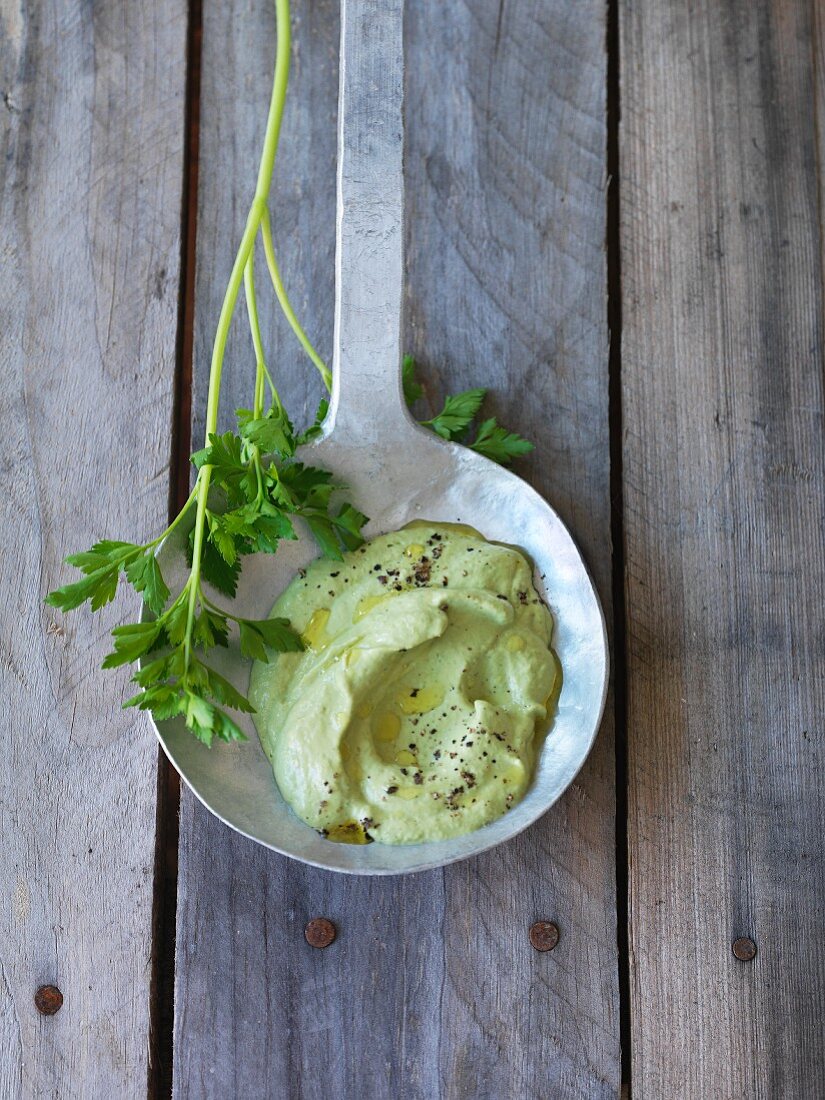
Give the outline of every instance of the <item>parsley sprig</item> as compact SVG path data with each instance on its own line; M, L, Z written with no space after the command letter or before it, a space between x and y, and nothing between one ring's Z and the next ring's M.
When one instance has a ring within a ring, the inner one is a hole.
M194 735L209 745L215 737L228 741L245 737L229 711L251 712L251 705L205 658L212 649L229 645L230 630L237 630L243 655L266 661L271 652L301 651L304 644L285 619L252 620L240 617L217 604L208 593L209 586L225 597L235 596L242 558L250 552L276 553L281 540L296 538L293 520L298 516L308 524L325 555L335 557L359 544L365 517L347 502L333 507L334 486L330 474L295 460L296 447L321 430L318 423L297 439L265 360L259 324L254 275L255 246L260 236L273 287L282 310L330 390L331 374L309 342L289 302L276 261L267 206L286 93L290 56L289 0L275 0L278 38L272 93L256 189L220 313L213 348L207 401L205 446L191 458L197 472L192 493L177 517L161 535L145 544L105 541L65 560L82 571L83 577L50 593L45 602L66 612L87 602L95 612L114 599L121 577L140 593L155 617L150 622L126 624L113 630L114 650L104 659L104 668L141 663L132 678L141 690L124 704L150 710L159 720L181 715ZM228 332L243 285L256 364L252 408L237 411L237 430L217 435L221 379ZM158 546L185 520L191 524L188 542L189 574L181 590L173 598L155 554Z
M229 645L230 635L236 631L242 655L265 662L274 653L302 651L304 643L285 618L249 619L236 615L213 600L211 590L230 600L236 593L244 556L254 553L276 553L282 540L296 539L296 519L308 525L323 555L334 560L360 545L366 517L342 496L330 473L299 461L297 448L320 437L329 402L322 399L313 425L297 434L284 408L265 358L258 317L254 269L256 243L260 239L275 295L300 344L318 370L328 393L331 388L331 373L306 336L290 304L276 260L267 205L285 98L290 56L289 0L275 0L278 40L272 95L256 189L220 313L211 360L204 447L191 456L196 478L189 499L164 532L144 544L105 540L64 560L82 573L81 578L48 594L46 603L66 613L87 602L94 613L113 600L122 579L138 592L154 616L150 621L126 624L113 629L113 650L103 661L104 669L137 664L132 680L140 690L123 705L151 711L158 721L179 716L201 742L245 740L245 734L229 712L252 713L251 703L208 662L209 651ZM469 435L487 391L475 389L447 398L441 413L422 423L447 440L458 440L504 465L533 446L488 418L479 424L473 440ZM236 430L217 433L221 381L228 331L243 286L256 367L251 408L236 410ZM173 595L163 576L155 551L184 521L190 525L187 543L189 573L181 590ZM403 363L404 393L411 405L424 394L409 355Z
M157 720L182 715L189 729L202 741L243 739L244 734L225 708L251 713L250 702L202 657L216 646L227 647L232 626L238 631L241 654L266 662L271 652L301 651L304 644L285 618L247 619L221 607L206 593L204 583L230 598L235 595L243 556L255 552L276 553L281 540L297 538L293 518L300 517L308 524L325 556L340 559L344 550L358 547L366 517L347 502L331 507L335 487L329 472L302 463L294 458L298 443L291 424L276 399L265 415L256 415L258 410L237 410L238 431L210 435L208 446L191 457L200 477L207 466L211 471L212 494L204 511L205 533L198 560L195 556L196 527L188 534L190 576L173 600L154 551L192 509L199 483L185 507L163 535L143 545L111 541L99 541L86 552L69 556L66 562L80 569L84 577L51 593L45 602L66 612L88 601L94 612L114 599L121 576L139 593L155 616L150 622L126 624L113 630L114 650L102 662L105 669L143 661L132 678L141 690L123 705L152 710ZM194 592L195 613L190 619L189 610Z
M509 465L514 458L525 455L534 449L533 444L519 435L500 426L495 418L485 419L478 424L473 438L472 428L485 400L487 389L475 388L446 398L442 409L436 416L420 422L446 440L460 442L501 465ZM411 406L424 395L424 389L416 377L416 363L412 356L406 355L403 361L403 385L405 398Z

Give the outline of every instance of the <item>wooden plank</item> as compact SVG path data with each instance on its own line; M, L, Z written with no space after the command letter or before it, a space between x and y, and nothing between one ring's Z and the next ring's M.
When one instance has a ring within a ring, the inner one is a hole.
M405 879L359 880L318 872L266 852L229 832L183 792L181 820L175 1049L176 1096L425 1097L616 1096L619 1076L613 817L612 730L608 720L588 765L562 803L522 838L477 861ZM432 1L407 7L408 345L425 363L434 399L446 388L486 382L496 387L495 410L538 441L537 454L522 469L552 499L583 543L606 603L610 588L604 237L604 12L600 3L448 6ZM209 0L205 3L196 334L196 410L202 410L209 345L259 147L274 44L269 0L256 0L241 18ZM273 209L283 268L297 308L325 355L332 343L337 5L331 0L295 4L294 67ZM318 395L313 375L273 307L263 317L290 409L310 417ZM247 402L251 379L248 341L240 324L229 352L227 410ZM563 941L552 954L538 956L526 941L529 924L540 916L559 921ZM340 936L327 951L313 951L302 939L303 924L317 914L336 920Z
M434 398L459 387L490 384L493 411L537 443L536 451L519 471L553 503L580 543L608 611L611 585L607 360L605 238L605 9L602 3L534 0L517 4L408 5L408 345L427 366ZM592 756L568 794L544 819L513 843L444 872L445 896L441 1071L446 1096L613 1097L618 1093L620 1062L616 951L613 734L611 704ZM542 916L558 921L563 938L552 955L536 955L525 938L530 924Z
M151 937L158 756L156 742L144 718L119 709L127 679L98 672L111 626L138 613L132 597L96 616L80 611L64 618L41 604L46 592L69 576L60 559L105 534L132 538L162 527L167 512L170 429L177 322L182 176L186 16L184 3L69 5L42 0L24 5L5 4L0 15L0 142L0 247L5 275L0 286L0 358L4 382L0 598L3 715L0 736L0 1096L145 1096L149 1066ZM42 983L56 983L66 998L61 1012L50 1018L37 1015L32 995Z
M629 809L633 1091L643 1096L821 1097L825 1038L821 1021L825 978L822 829L825 807L823 639L825 635L825 496L822 244L818 203L816 112L822 109L822 39L814 37L815 4L754 0L717 4L633 0L620 4L622 87L621 170L623 317L624 482L629 664ZM754 939L759 953L749 964L732 957L731 942L741 935Z

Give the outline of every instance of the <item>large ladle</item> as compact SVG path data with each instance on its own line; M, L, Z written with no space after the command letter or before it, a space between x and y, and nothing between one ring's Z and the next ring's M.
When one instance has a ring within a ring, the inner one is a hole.
M554 645L564 673L557 715L542 750L535 777L523 800L501 818L468 836L411 846L349 845L330 842L296 818L282 799L251 722L246 722L249 743L203 747L178 720L157 723L157 733L170 759L199 799L228 825L261 844L296 859L332 870L365 874L410 873L469 857L515 836L548 810L573 780L589 752L600 723L608 679L608 655L603 615L591 578L571 536L551 506L520 478L460 445L441 440L412 421L403 398L400 367L403 284L403 0L342 0L334 378L331 406L322 440L305 448L304 460L329 469L348 486L349 498L371 518L368 535L396 529L417 518L471 524L489 539L520 546L535 564L535 585L547 601L555 620ZM263 617L297 571L318 553L309 536L282 545L277 555L246 558L236 601L243 616ZM235 647L214 661L242 690L248 686L250 666ZM186 581L178 548L170 543L161 550L164 568L175 584Z

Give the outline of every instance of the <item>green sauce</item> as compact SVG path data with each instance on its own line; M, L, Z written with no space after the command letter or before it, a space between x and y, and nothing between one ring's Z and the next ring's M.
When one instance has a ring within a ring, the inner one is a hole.
M335 841L404 844L449 838L470 832L502 815L522 797L532 777L537 753L557 699L561 672L550 646L554 622L532 585L531 567L519 550L488 542L470 528L425 522L376 538L338 563L318 558L279 598L271 614L288 618L305 639L305 653L275 655L272 664L254 666L250 691L260 738L284 798L300 818Z

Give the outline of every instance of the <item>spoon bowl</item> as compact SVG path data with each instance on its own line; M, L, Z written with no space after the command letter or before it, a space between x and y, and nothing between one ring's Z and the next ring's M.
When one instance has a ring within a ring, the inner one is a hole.
M342 0L342 29L335 347L332 402L322 439L300 450L301 461L330 470L353 504L372 518L364 532L367 539L417 520L470 524L489 540L519 546L534 564L534 585L554 616L553 646L561 664L563 681L554 722L544 742L533 779L523 799L502 817L471 833L446 840L410 845L352 845L330 842L297 818L282 798L250 718L241 718L248 742L205 746L194 740L181 719L157 722L157 734L171 761L200 800L230 827L277 852L329 870L372 875L409 873L450 863L479 853L518 834L548 810L570 784L586 758L599 727L608 683L608 654L604 620L596 591L573 539L553 509L523 480L469 449L441 439L416 424L406 410L399 368L403 282L402 49L403 0ZM262 618L301 568L318 554L311 537L306 533L296 541L282 543L276 556L258 555L245 559L233 610L242 617ZM211 663L246 694L252 669L235 644L209 654ZM161 566L173 589L185 583L184 534L177 532L160 549Z
M180 719L157 723L158 736L174 766L201 801L229 826L275 851L326 869L363 874L397 874L423 870L473 856L518 834L549 809L571 783L590 750L602 717L608 677L607 645L603 615L594 588L577 547L554 510L520 478L459 445L447 443L410 423L407 440L395 456L364 454L356 444L334 434L303 450L302 460L331 470L348 485L350 498L369 515L380 517L364 530L368 538L416 520L469 523L490 540L519 546L534 563L534 583L555 619L553 645L562 667L563 681L557 712L540 754L535 775L523 799L504 816L474 832L448 840L412 845L351 845L329 842L297 818L282 798L250 718L240 719L250 741L239 744L215 743L208 749L194 739ZM276 556L258 555L246 559L234 605L241 616L258 617L265 614L298 571L318 555L312 539L309 535L282 545ZM228 650L216 650L209 660L242 691L248 690L251 664L233 643ZM175 544L170 540L161 551L161 566L176 584L186 581L181 539Z

